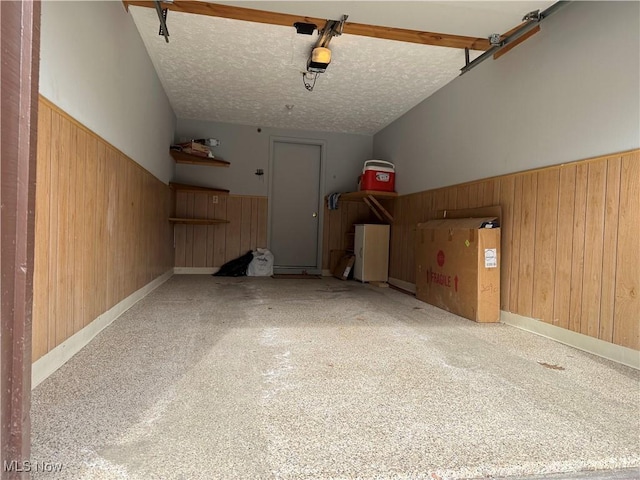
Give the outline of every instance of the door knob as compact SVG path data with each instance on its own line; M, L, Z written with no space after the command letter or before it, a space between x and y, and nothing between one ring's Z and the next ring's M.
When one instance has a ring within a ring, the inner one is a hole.
M314 218L318 216L318 213L316 212L315 211L312 215Z

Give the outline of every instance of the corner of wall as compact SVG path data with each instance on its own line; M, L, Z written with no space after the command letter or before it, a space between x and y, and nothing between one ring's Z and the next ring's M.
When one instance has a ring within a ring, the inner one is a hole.
M176 117L132 18L123 8L121 2L42 2L40 92L46 98L135 161L166 184L174 177L175 166L168 152L176 125Z
M32 389L36 388L39 384L51 375L94 339L97 335L136 303L168 280L173 274L173 270L169 270L115 305L115 306L100 315L85 327L37 360L32 365Z

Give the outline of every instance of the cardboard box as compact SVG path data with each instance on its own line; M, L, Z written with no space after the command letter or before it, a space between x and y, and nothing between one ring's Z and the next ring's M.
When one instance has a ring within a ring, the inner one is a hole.
M355 261L355 256L352 254L345 254L340 260L337 265L333 272L333 276L342 280L347 280L353 268Z
M487 222L497 222L498 216L477 218L445 218L418 224L416 239L416 298L466 318L479 322L500 322L500 228L480 228Z
M204 145L197 142L192 141L184 143L177 144L182 148L182 152L206 158L215 158L211 151L210 147Z
M207 146L200 143L193 141L189 141L191 142L187 142L179 144L181 147L195 151L208 154L210 152L210 148Z

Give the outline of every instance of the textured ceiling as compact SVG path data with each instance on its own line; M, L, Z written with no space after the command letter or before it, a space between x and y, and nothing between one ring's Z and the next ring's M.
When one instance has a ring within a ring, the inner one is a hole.
M325 73L319 75L314 91L309 93L304 87L301 74L317 36L296 35L294 28L187 14L170 11L167 22L171 42L167 44L158 34L158 19L154 9L131 7L130 11L178 118L207 120L251 125L351 133L373 134L407 111L457 76L464 63L464 50L405 43L344 34L331 40L332 61ZM289 113L286 104L295 105ZM516 17L511 27L521 19Z

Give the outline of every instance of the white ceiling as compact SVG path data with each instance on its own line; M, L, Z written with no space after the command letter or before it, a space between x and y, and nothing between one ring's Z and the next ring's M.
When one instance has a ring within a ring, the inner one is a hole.
M130 6L130 11L178 118L207 120L263 126L352 133L373 134L416 105L457 76L464 63L464 50L406 43L344 34L331 40L332 60L325 74L319 75L314 92L304 89L301 73L317 36L297 35L294 28L180 13L170 10L167 22L171 40L168 44L158 34L158 20L155 10ZM524 14L534 9L544 9L553 2L330 2L219 2L246 7L325 18L337 19L342 13L350 15L348 21L486 38L491 33L503 33L519 23ZM295 105L289 114L286 104Z

